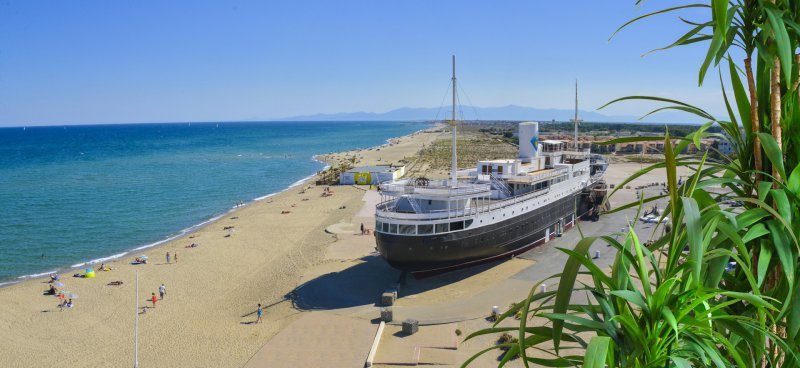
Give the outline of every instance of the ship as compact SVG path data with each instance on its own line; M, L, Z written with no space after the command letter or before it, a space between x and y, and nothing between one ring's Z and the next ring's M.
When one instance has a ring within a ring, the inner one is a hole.
M606 191L602 177L607 165L600 155L592 155L589 149L579 149L577 138L578 117L576 84L575 142L571 145L563 140L539 140L539 122L523 122L518 125L519 148L518 157L478 161L474 169L458 170L456 139L457 134L455 56L453 56L453 111L449 122L452 134L451 170L449 179L435 180L419 177L389 181L379 185L380 200L375 209L375 232L376 247L382 257L394 268L415 273L438 273L511 257L525 252L561 235L582 218L597 220Z

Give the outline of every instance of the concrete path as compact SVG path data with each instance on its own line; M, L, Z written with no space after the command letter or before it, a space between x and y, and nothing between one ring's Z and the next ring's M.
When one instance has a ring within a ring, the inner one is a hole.
M562 271L567 255L556 248L574 248L581 237L577 227L561 236L512 260L484 265L424 279L409 279L400 292L400 298L393 307L394 321L385 329L375 362L378 367L401 365L432 364L442 366L456 366L467 358L469 352L480 350L493 342L494 336L487 336L471 341L467 351L456 348L455 329L472 330L488 323L484 320L495 305L504 310L512 303L524 299L535 283ZM252 358L246 367L303 366L359 367L363 365L377 327L380 293L400 280L401 273L387 265L374 250L374 237L348 233L349 227L342 224L337 233L338 240L329 247L326 261L304 276L302 282L291 295L296 307L309 312L279 333ZM616 214L604 216L597 222L580 222L579 226L584 235L605 235L627 229L627 221L636 217L633 209ZM372 210L379 199L376 192L365 192L364 207L348 224L373 224ZM598 249L601 255L593 261L601 267L607 267L614 259L615 249L599 242L589 251L593 256ZM401 333L399 323L408 318L420 321L420 332L409 337ZM634 227L643 242L649 238L655 225L637 222ZM480 365L492 361L491 357L482 358ZM557 286L557 282L547 282L549 290ZM309 346L316 348L313 354L308 353Z
M274 337L257 352L244 367L249 368L300 367L363 367L378 326L368 321L344 317L336 314L324 312L308 312Z

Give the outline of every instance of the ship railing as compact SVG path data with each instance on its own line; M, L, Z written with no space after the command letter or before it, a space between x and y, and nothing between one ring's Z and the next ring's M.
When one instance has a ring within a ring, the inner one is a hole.
M549 179L554 178L569 172L569 168L563 167L561 168L553 169L550 171L542 173L514 176L510 175L506 176L501 176L500 178L507 180L522 181L530 183L538 182Z
M577 158L581 158L585 159L590 157L591 155L590 149L576 150L572 149L574 150L563 151L563 155Z
M382 192L388 195L423 195L439 197L453 197L476 196L485 195L491 191L491 186L487 184L460 183L454 188L449 186L449 182L442 180L423 182L413 179L408 179L401 182L392 182L379 185Z
M521 195L508 198L501 200L493 201L489 204L487 209L480 212L490 212L494 211L532 199L546 194L550 192L550 188L545 188L533 192L527 193Z
M548 188L501 200L494 200L487 204L477 203L477 205L465 209L437 210L433 210L419 213L407 212L397 212L394 207L395 200L391 200L385 201L376 205L376 217L382 218L404 220L425 220L448 219L455 219L465 217L472 217L478 214L496 211L549 193L551 189Z
M529 177L531 181L538 181L549 178L558 176L566 173L569 171L567 167L563 167L561 168L553 169L549 172L531 175L527 176Z
M472 207L464 209L450 210L434 210L420 213L402 212L394 211L391 201L387 201L376 205L376 218L394 219L401 220L427 220L450 219L456 219L469 217L473 217L479 213L478 208Z

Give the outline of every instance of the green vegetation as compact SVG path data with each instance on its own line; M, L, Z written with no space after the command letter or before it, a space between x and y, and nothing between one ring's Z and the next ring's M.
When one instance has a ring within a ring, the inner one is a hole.
M591 122L581 122L579 126L579 134L584 135L598 136L617 135L621 133L628 133L621 135L625 136L637 133L641 133L649 135L664 135L668 129L672 137L684 137L696 131L702 125L682 124L674 124L664 125L649 123L613 123ZM516 131L518 122L496 122L492 123L484 122L475 122L467 124L478 126L478 130L488 134L500 136L507 139L511 139ZM542 134L550 134L558 132L565 133L573 132L575 126L570 122L541 122L539 127ZM708 128L708 133L721 133L722 129L718 126L713 126Z
M348 163L341 163L337 165L332 165L328 168L317 173L319 176L315 184L318 185L335 185L339 183L339 179L341 174L353 168L353 164L351 164L355 162L356 157L354 156L347 161L351 161Z
M585 237L572 249L560 249L570 257L561 273L551 278L558 279L558 289L538 294L535 284L527 299L499 317L494 327L475 332L466 339L485 334L514 334L519 339L503 355L500 365L519 357L525 365L592 367L800 367L800 293L798 289L800 246L798 235L800 231L800 135L797 131L800 126L800 55L796 55L800 41L800 0L711 0L707 3L676 6L636 18L622 27L647 17L692 8L709 9L710 20L683 20L690 29L670 45L659 50L703 42L709 46L698 75L701 84L710 69L729 76L733 95L723 94L729 115L720 119L691 104L663 97L635 96L621 98L612 102L644 100L664 103L663 109L679 110L705 118L709 122L672 145L670 129L663 137L618 138L607 143L621 143L645 140L664 142L664 162L649 165L618 185L617 190L645 173L658 169L666 169L669 194L640 200L613 210L641 207L647 202L664 198L670 203L662 216L670 216L670 232L650 244L642 244L632 230L619 242L613 236ZM708 136L726 139L736 154L711 158L708 154L677 156L688 145ZM600 241L618 250L610 272L598 268L588 256L589 247ZM712 186L721 186L730 192L727 196L745 205L736 211L718 204ZM497 327L503 320L519 312L522 316L518 327ZM692 173L681 185L677 185L677 167L687 167ZM528 326L533 319L547 321L544 325ZM544 358L530 356L532 351L545 352ZM709 130L713 125L724 131L725 135ZM736 55L744 55L744 60L735 60Z

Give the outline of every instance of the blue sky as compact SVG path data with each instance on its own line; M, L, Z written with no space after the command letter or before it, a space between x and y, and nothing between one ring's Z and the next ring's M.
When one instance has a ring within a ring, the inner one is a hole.
M258 118L269 119L307 114L364 111L381 112L401 107L439 107L449 82L450 54L457 54L459 80L471 104L478 106L522 105L544 108L572 108L574 79L580 79L582 109L592 110L614 98L637 93L680 98L723 114L719 85L713 72L703 88L697 87L697 70L706 45L685 47L641 57L648 50L670 43L687 29L673 15L661 16L630 27L608 43L608 37L624 22L647 11L683 2L652 0L637 8L634 0L516 1L203 1L55 1L9 0L0 2L0 126L173 121L221 121ZM602 111L610 115L636 115L645 111L645 105L624 104ZM705 11L695 11L689 18L706 19Z

